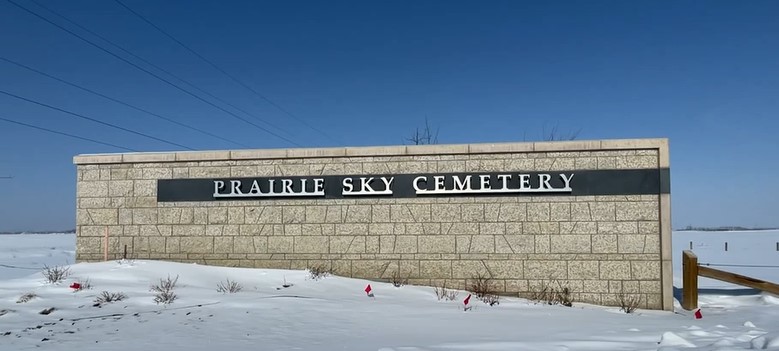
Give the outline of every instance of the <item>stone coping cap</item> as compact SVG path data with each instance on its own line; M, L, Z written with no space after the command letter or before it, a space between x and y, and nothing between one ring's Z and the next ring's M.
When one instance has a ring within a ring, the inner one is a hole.
M200 151L118 153L104 154L83 154L75 156L73 160L74 164L142 163L157 162L180 162L271 159L298 158L343 157L395 156L441 155L472 154L551 152L594 151L648 149L658 149L668 153L668 138L656 138L654 139L624 139L538 142L501 143L449 144L349 147L315 148L265 149L247 149Z

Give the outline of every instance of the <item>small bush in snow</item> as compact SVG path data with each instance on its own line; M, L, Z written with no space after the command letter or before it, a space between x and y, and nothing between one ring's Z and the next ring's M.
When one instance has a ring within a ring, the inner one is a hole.
M550 305L561 305L569 307L572 307L573 303L573 299L571 290L567 286L563 286L558 280L553 279L549 281L542 281L540 287L532 291L530 295L530 300Z
M626 313L632 313L639 307L641 300L641 296L637 294L627 294L622 291L618 295L618 301L620 306L620 310Z
M121 292L112 293L107 291L102 291L100 295L95 298L94 302L98 305L106 303L110 303L123 300L127 298L127 296Z
M308 268L308 271L311 279L316 280L318 280L327 276L331 274L328 268L323 263L319 263L319 264L312 265L312 266Z
M28 302L37 296L36 294L32 292L29 292L24 294L15 302L18 303L24 303Z
M485 303L491 306L495 305L499 303L499 298L492 284L492 278L486 276L479 273L472 277L469 287L469 291L474 295L480 300Z
M70 267L64 267L58 266L50 267L45 265L42 273L47 283L58 283L62 281L68 277L70 273Z
M236 293L242 290L242 286L238 283L236 281L232 281L228 278L226 282L219 282L217 285L217 292L226 293Z
M456 299L459 293L457 290L451 290L447 289L444 284L444 286L438 287L439 286L434 287L434 290L437 297L439 301L443 299L445 299L449 301L452 301Z
M394 272L393 271L392 277L391 275L390 282L396 287L400 287L408 284L408 278L403 278L401 275L399 270Z
M480 298L486 295L494 294L491 282L491 278L490 278L479 273L472 277L469 287L470 292Z
M178 279L177 275L175 279L171 279L169 275L167 279L160 279L160 283L156 285L151 285L151 291L156 293L154 299L155 303L160 304L169 304L173 302L177 297L174 292L174 289Z

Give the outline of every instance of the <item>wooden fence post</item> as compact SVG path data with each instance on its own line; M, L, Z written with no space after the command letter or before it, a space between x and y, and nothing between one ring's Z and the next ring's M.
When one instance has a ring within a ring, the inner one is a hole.
M696 255L690 250L684 250L682 257L683 283L682 301L681 304L685 310L692 310L698 307L698 260Z

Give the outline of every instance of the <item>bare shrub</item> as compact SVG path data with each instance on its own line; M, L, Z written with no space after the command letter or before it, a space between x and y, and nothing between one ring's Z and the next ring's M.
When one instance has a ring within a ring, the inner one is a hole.
M106 303L110 303L123 300L127 298L125 294L121 292L116 292L114 293L106 291L102 291L94 300L95 304L98 305Z
M478 273L474 276L472 276L471 281L469 287L470 292L480 298L490 294L494 294L494 290L491 283L491 278L481 274L482 273Z
M483 302L492 306L499 303L499 298L493 286L491 278L478 272L475 276L472 276L470 285L469 286L469 291L479 299Z
M394 272L393 271L392 277L391 275L390 282L396 287L400 287L408 284L408 278L403 278L401 275L399 270Z
M45 265L42 273L47 283L58 283L62 281L67 278L70 274L70 268L65 266L58 266L50 267Z
M552 279L548 281L542 281L540 287L530 292L530 300L540 303L551 305L561 305L569 307L573 307L573 299L571 290L567 286L563 286L557 279Z
M639 306L641 302L641 295L637 294L626 294L622 289L618 295L618 301L620 306L620 310L628 314L633 313Z
M175 287L178 279L178 274L175 279L171 279L169 275L166 279L160 279L160 283L156 285L151 285L151 291L156 293L154 299L155 303L160 304L169 304L173 302L178 297L174 292Z
M32 292L29 292L24 294L15 302L18 303L26 303L38 296L36 294Z
M324 263L319 263L311 266L307 269L309 273L310 278L314 280L318 280L323 278L331 274L330 270L327 267Z
M445 285L440 287L435 285L434 289L436 296L439 301L443 299L445 299L449 301L452 301L456 299L459 293L457 290L451 290L447 289Z
M225 282L219 282L217 285L217 292L226 293L236 293L242 290L243 287L238 283L236 281L232 281L228 278Z
M489 294L480 298L482 302L491 306L498 305L499 303L499 296L497 295Z

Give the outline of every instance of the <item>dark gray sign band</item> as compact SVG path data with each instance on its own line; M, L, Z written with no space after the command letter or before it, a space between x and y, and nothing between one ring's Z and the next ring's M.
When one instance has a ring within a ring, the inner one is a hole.
M520 173L514 172L409 174L349 175L319 176L265 177L199 179L158 179L157 202L203 201L300 199L387 198L446 197L521 196L582 196L605 195L653 195L670 193L670 170L665 169L595 170L533 172L521 172L530 188L536 189L550 186L555 189L565 188L564 178L557 175L574 175L570 179L570 191L496 192L472 193L447 191L456 188L454 175L461 181L471 175L471 187L477 192L481 185L481 177L489 178L489 189L504 189L504 182L509 189L517 189L522 187ZM231 181L240 181L239 191L244 194L250 194L255 180L260 192L270 192L269 185L274 184L274 195L261 197L229 197ZM377 194L345 194L344 179L351 178L352 190L360 191L361 181L373 179L369 188ZM285 185L295 193L315 191L318 184L324 194L317 196L300 196L280 193L285 191ZM221 192L226 193L226 197L214 197L215 183L220 181L226 184ZM426 181L419 181L415 184L421 189L431 191L426 194L419 194L414 187L416 177L425 176ZM379 194L386 189L386 181L392 176L390 187L392 194ZM436 184L435 177L443 177L443 184ZM550 175L546 184L542 184L544 174ZM439 193L435 193L436 186L446 189ZM286 179L287 184L281 184Z

